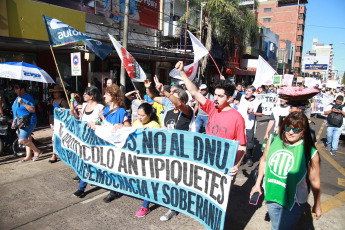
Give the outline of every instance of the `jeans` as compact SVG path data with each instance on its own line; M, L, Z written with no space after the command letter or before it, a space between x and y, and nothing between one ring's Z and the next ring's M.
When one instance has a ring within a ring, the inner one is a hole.
M197 115L196 119L195 120L196 133L197 131L198 133L203 125L205 127L205 131L206 129L208 120L208 116Z
M247 144L246 145L247 150L246 151L246 159L251 159L253 158L254 142L254 133L255 127L254 129L255 124L252 129L246 129Z
M80 190L84 191L85 190L88 183L83 181L84 180L80 180L79 187L78 185L78 190Z
M271 230L283 230L294 229L307 206L307 203L301 204L299 204L295 203L291 211L286 208L275 202L267 202L267 206L269 215L271 220Z
M340 137L342 131L342 127L336 127L328 126L327 129L327 137L326 146L329 147L330 145L331 149L332 150L337 151Z
M146 200L144 200L142 206L142 207L147 208L149 207L150 202Z

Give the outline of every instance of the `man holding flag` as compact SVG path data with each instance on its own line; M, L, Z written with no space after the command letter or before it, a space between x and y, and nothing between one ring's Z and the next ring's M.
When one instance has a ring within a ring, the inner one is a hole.
M191 94L200 104L200 108L206 112L209 116L207 127L206 134L223 138L239 141L239 146L234 167L229 172L230 175L235 176L243 158L246 147L245 122L243 118L239 112L229 106L229 102L232 98L235 87L229 80L217 80L214 85L215 90L214 95L214 102L202 95L198 88L193 84L184 71L184 66L182 61L179 61L175 66L175 67L183 79L188 90Z

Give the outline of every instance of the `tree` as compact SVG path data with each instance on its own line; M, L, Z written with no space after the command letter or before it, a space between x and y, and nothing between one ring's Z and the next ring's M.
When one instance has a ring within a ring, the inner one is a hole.
M341 83L345 85L345 73L344 71Z
M240 0L207 0L207 1L203 8L202 23L202 30L197 32L201 33L201 40L205 45L205 47L211 51L214 40L223 46L223 53L228 54L229 57L224 57L226 60L233 55L237 49L241 55L246 47L247 43L255 40L258 33L258 25L254 14L245 6L239 5ZM203 0L190 0L189 21L195 28L199 28L198 24L200 20L200 13L198 16L197 12L200 12L201 2ZM205 71L208 60L208 56L203 59L201 68L203 73ZM180 19L181 24L186 22L186 13ZM257 5L257 1L255 0L255 4Z

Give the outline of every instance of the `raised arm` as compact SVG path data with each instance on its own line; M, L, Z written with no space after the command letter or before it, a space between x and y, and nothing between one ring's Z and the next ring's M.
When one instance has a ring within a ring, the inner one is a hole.
M186 115L190 115L190 111L188 106L184 103L181 102L181 100L165 90L162 83L160 83L157 76L155 76L154 79L156 86L157 90L165 95L172 103Z
M190 81L188 77L184 71L184 66L182 61L179 61L175 66L175 67L179 72L186 86L186 87L193 97L202 105L204 105L206 102L206 98L200 93L198 88Z
M128 92L125 94L125 97L131 101L134 100L132 98L132 94L137 93L137 91L135 90Z
M158 97L152 92L151 87L151 83L147 78L144 82L144 83L146 90L147 95L153 100L158 103L161 104L163 103L162 97Z

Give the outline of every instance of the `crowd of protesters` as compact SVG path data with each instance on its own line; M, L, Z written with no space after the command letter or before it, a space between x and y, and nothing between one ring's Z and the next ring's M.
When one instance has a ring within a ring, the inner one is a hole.
M111 78L104 82L105 94L101 95L101 83L96 78L93 85L86 88L84 93L71 92L69 104L65 99L62 87L56 85L49 92L54 95L49 104L49 124L54 128L53 112L55 107L70 108L71 114L77 119L87 122L89 127L93 129L98 125L111 125L115 131L125 126L131 126L137 128L157 128L181 130L204 133L222 138L239 141L239 146L234 166L229 172L234 181L240 166L245 163L250 167L254 165L253 158L254 154L261 158L258 169L258 178L251 192L251 196L256 192L262 193L261 182L265 185L265 199L267 203L273 229L281 229L284 224L289 223L295 225L305 209L308 192L305 185L309 180L314 197L314 204L313 211L318 219L322 214L320 203L320 190L319 157L315 145L315 130L308 110L311 100L299 101L289 101L278 96L271 113L264 137L266 146L263 152L255 152L254 140L258 120L263 114L262 104L256 95L269 94L278 94L281 87L273 85L261 86L257 88L251 85L244 86L241 82L236 85L229 81L221 78L211 85L201 84L197 86L191 82L183 70L183 62L178 62L175 67L180 73L182 80L170 85L164 85L160 83L156 75L151 82L148 78L142 85L137 84L137 89L130 91L123 95L121 90ZM287 185L286 189L277 188L268 181L275 180L271 168L280 166L265 163L271 158L273 153L282 149L288 149L296 154L294 161L298 162L293 175L289 174L279 182ZM329 89L317 86L321 93L334 97L335 103L328 106L323 114L341 115L341 121L345 115L344 100L344 94L342 89ZM26 157L21 162L38 159L41 152L30 140L32 131L36 124L34 115L28 128L21 130L20 142L29 147ZM33 113L33 101L18 84L15 89L18 96L13 108L15 113L21 114L26 109L29 113ZM328 122L327 135L327 146L331 154L335 157L343 124L337 126ZM150 212L150 202L145 200L135 216L143 217ZM87 183L75 177L79 182L78 190L73 194L78 197L84 197ZM108 203L121 197L122 193L111 191L103 200ZM176 210L170 210L159 219L166 221L176 216ZM54 151L49 163L54 163L58 161L58 156ZM126 98L130 103L129 110L125 105ZM35 152L32 159L31 151ZM312 118L317 117L314 112ZM306 88L301 85L301 89Z

